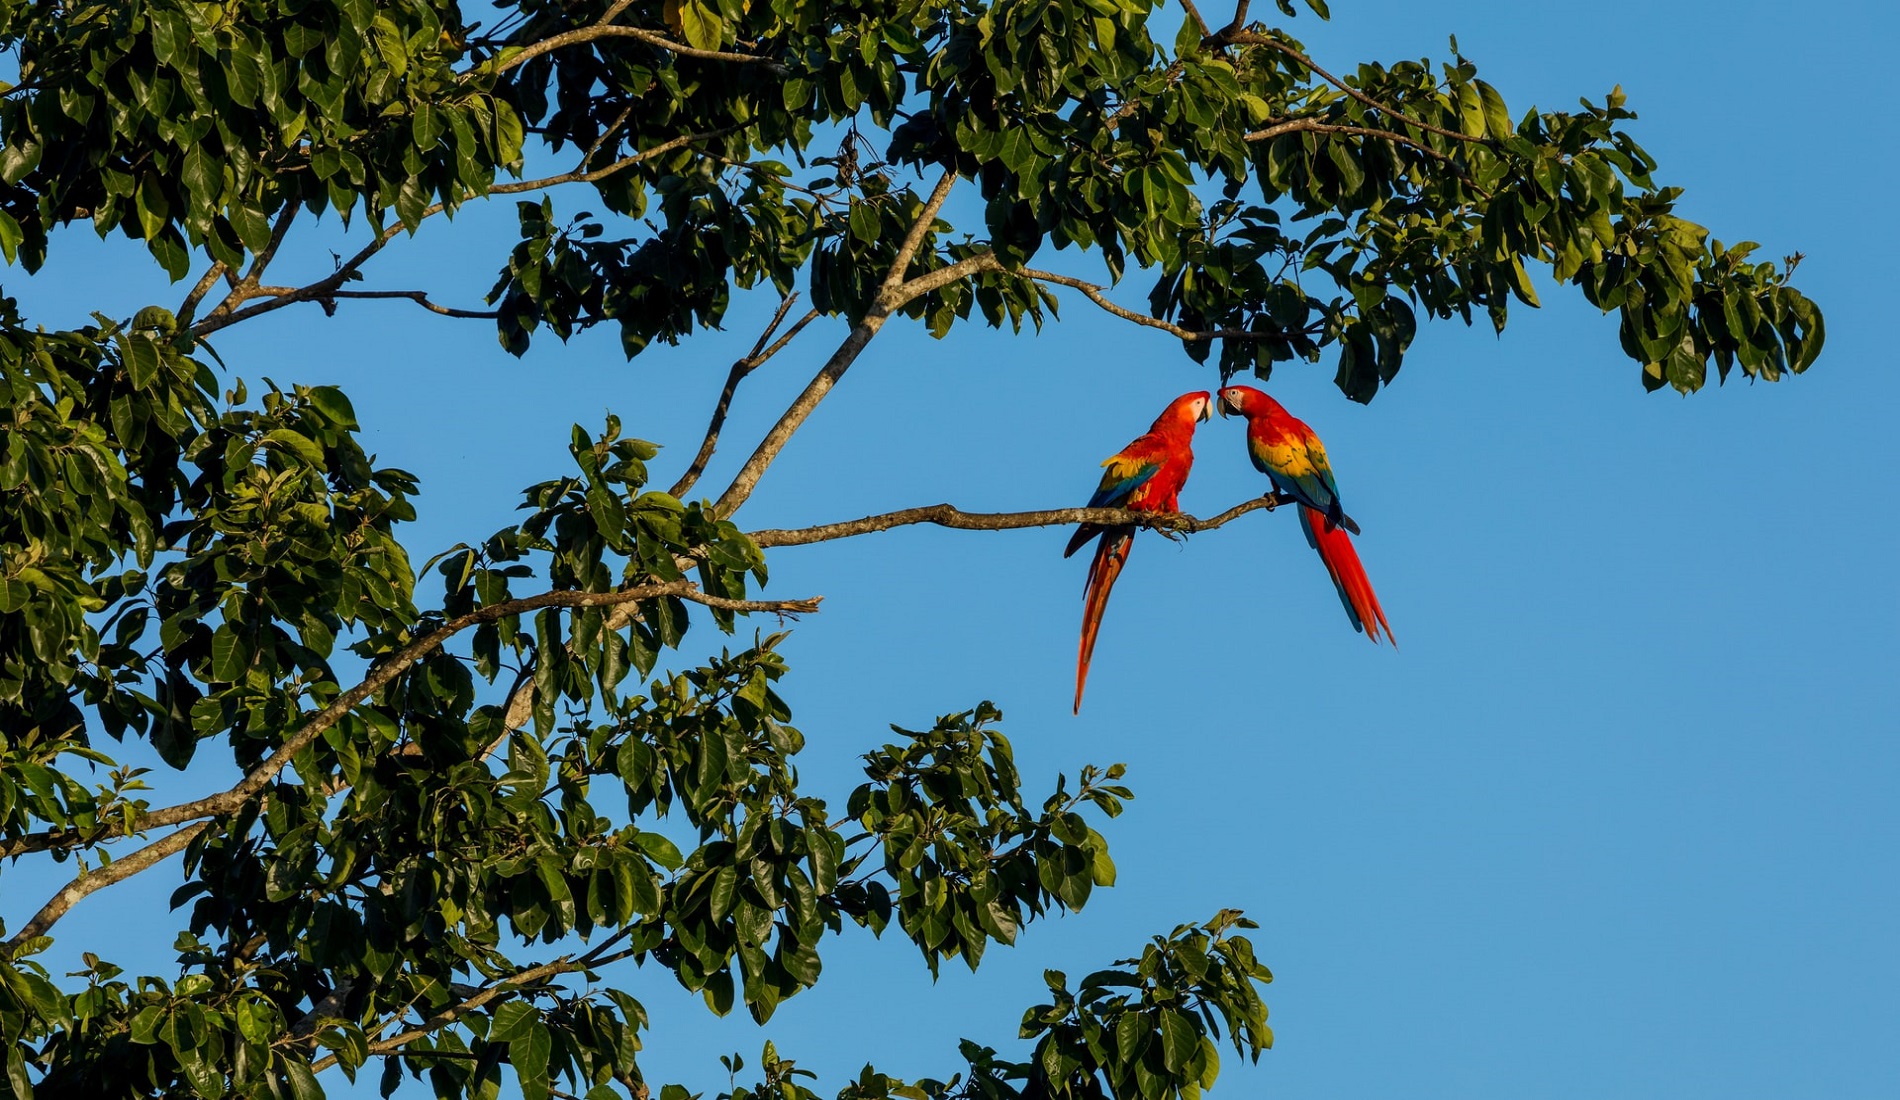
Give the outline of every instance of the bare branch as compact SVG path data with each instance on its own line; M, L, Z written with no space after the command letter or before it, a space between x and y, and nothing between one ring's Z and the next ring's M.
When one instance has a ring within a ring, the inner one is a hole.
M578 168L585 170L596 155L607 143L630 119L635 107L634 102L629 102L616 118L589 146L584 152Z
M90 894L145 870L184 848L209 827L210 822L202 821L172 833L125 856L80 875L53 895L38 912L4 944L8 958L28 941L43 935L78 902Z
M404 224L398 221L387 228L326 278L300 288L264 288L253 284L235 289L213 313L192 327L193 334L202 336L247 319L295 304L357 294L343 295L337 291L372 257L405 230ZM741 123L672 139L594 170L579 169L549 177L492 185L485 195L512 194L538 190L570 183L591 183L606 179L632 166L690 144L741 130L748 124ZM439 201L424 209L417 220L427 219L445 210L447 205ZM266 299L240 308L234 308L253 297Z
M1204 39L1212 37L1213 33L1209 25L1200 12L1193 0L1181 0L1182 6L1201 33Z
M882 285L883 291L888 292L902 284L917 250L934 225L935 219L957 179L955 170L946 170L901 243Z
M975 513L963 511L947 503L899 510L854 520L799 529L772 529L750 532L748 537L761 547L804 545L873 533L913 524L930 524L960 530L992 531L1063 525L1131 526L1189 534L1212 530L1253 511L1274 508L1294 502L1287 495L1272 493L1242 503L1204 520L1185 514L1136 512L1124 509L1080 507L1009 513Z
M457 318L478 319L493 319L499 317L499 311L471 310L442 306L429 299L424 291L339 291L329 293L326 300L343 299L408 299L439 315Z
M272 227L271 235L264 249L255 255L249 271L239 278L235 270L227 268L224 273L230 291L211 312L207 321L227 315L245 300L257 296L262 275L275 256L287 234L289 227L302 209L301 200L293 198L284 205Z
M1032 280L1057 284L1080 290L1093 302L1111 314L1137 324L1161 330L1189 343L1221 339L1240 339L1245 340L1282 339L1289 335L1288 331L1275 329L1262 330L1226 329L1199 331L1186 329L1167 321L1133 311L1114 302L1105 296L1103 287L1074 277L1025 268L1011 273ZM1317 331L1316 327L1301 331Z
M198 306L227 269L223 261L216 261L187 295L176 312L177 323L182 327L189 327Z
M701 445L687 469L669 491L671 496L681 500L698 480L714 452L736 390L741 381L784 347L810 323L822 315L817 309L811 310L798 321L775 344L766 345L798 297L796 291L785 298L749 354L733 364L717 402Z
M372 1041L368 1048L370 1055L390 1054L407 1043L426 1036L455 1022L458 1018L507 994L519 992L525 987L535 986L561 974L589 970L626 957L630 952L608 953L608 949L628 936L636 926L630 924L623 927L581 956L564 956L543 964L525 968L466 994L463 1000L435 1014L415 1027L391 1037ZM312 1072L321 1072L336 1064L337 1058L333 1054L311 1065ZM458 996L469 987L453 986Z
M749 497L762 475L790 439L898 307L924 290L912 291L903 277L957 179L955 170L946 170L906 235L870 309L772 427L714 505L714 515L727 518ZM913 283L941 274L935 271Z
M1353 87L1324 69L1302 52L1274 35L1245 31L1231 25L1218 35L1211 36L1216 44L1258 45L1273 49L1295 60L1350 97L1406 125L1456 141L1489 145L1487 139L1436 126L1405 114Z
M131 830L116 825L102 831L59 830L17 838L9 844L20 851L42 850L79 843L94 843L124 835L232 813L263 791L294 757L357 706L416 663L443 646L452 637L476 625L548 607L614 607L650 598L675 597L720 610L794 615L815 612L823 597L778 600L738 600L704 594L693 582L680 580L598 592L559 590L489 605L449 620L378 662L364 679L305 720L282 744L231 788L209 796L137 815ZM138 857L147 848L112 864L116 867Z

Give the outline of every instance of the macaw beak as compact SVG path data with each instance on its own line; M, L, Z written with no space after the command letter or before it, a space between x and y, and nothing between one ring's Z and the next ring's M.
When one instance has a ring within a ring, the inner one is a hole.
M1212 413L1211 402L1203 405L1197 418L1197 422L1205 422L1210 420Z
M1230 412L1237 412L1238 410L1233 408L1228 397L1223 394L1217 398L1220 414L1223 418L1227 418Z

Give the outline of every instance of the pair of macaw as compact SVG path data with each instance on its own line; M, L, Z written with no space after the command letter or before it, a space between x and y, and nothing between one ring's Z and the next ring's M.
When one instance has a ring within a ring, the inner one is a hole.
M1396 642L1347 532L1360 533L1357 524L1342 511L1338 489L1323 446L1315 433L1264 392L1248 386L1230 386L1219 391L1220 412L1243 415L1248 421L1247 444L1252 463L1269 477L1275 489L1294 500L1307 541L1318 553L1334 583L1353 627L1377 642L1381 632ZM1145 433L1102 464L1107 469L1087 506L1157 513L1178 513L1178 497L1193 463L1191 443L1196 424L1208 419L1213 398L1202 390L1176 398ZM1125 565L1135 528L1086 524L1079 526L1064 552L1066 558L1097 536L1099 541L1088 575L1076 681L1075 712L1079 709L1095 642L1110 590Z

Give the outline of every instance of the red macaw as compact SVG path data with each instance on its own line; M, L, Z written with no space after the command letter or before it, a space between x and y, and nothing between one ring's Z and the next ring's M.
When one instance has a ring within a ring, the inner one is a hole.
M1231 412L1246 416L1248 449L1254 465L1269 476L1275 488L1297 501L1302 529L1328 571L1355 630L1366 633L1376 644L1382 627L1387 640L1397 643L1347 532L1359 534L1359 526L1343 512L1336 483L1321 441L1308 425L1288 413L1274 398L1250 386L1229 386L1219 391L1222 414Z
M1121 508L1137 512L1178 513L1178 495L1192 467L1191 441L1197 422L1208 420L1212 402L1208 391L1184 394L1171 402L1147 432L1101 464L1106 470L1087 506L1091 508ZM1078 713L1100 622L1111 589L1126 562L1135 527L1082 524L1070 540L1063 556L1071 556L1092 538L1100 538L1088 575L1078 659L1074 712Z

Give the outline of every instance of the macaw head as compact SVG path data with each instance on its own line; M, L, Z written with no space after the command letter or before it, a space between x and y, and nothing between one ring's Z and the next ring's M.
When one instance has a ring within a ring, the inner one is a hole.
M1182 395L1171 402L1158 419L1155 426L1167 425L1186 429L1191 433L1196 423L1208 420L1212 411L1213 402L1212 395L1205 390Z
M1284 414L1284 408L1271 397L1260 390L1249 386L1228 386L1219 391L1220 412L1224 416L1235 413L1250 419Z

